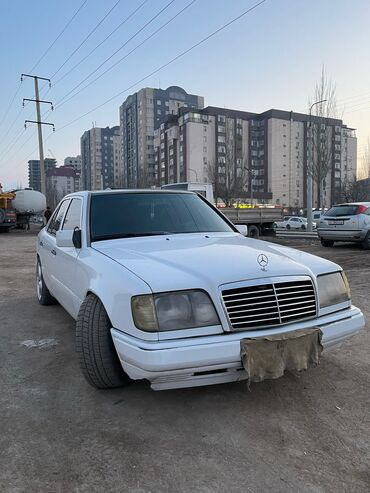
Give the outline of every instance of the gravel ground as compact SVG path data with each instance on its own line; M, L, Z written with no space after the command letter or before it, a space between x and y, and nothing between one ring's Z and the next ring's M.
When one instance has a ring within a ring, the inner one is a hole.
M74 352L74 322L60 306L41 307L36 300L34 288L35 253L35 231L0 234L0 383L0 489L1 493L118 492L143 493L202 492L284 493L311 492L366 492L370 492L370 335L369 328L350 339L339 348L324 354L321 366L299 376L288 374L283 378L252 385L250 392L244 382L190 389L155 392L144 382L135 383L128 388L111 391L96 391L85 382L79 370ZM342 245L324 250L316 240L301 240L294 238L273 240L334 260L346 269L351 284L354 303L359 306L370 321L370 254L356 246Z

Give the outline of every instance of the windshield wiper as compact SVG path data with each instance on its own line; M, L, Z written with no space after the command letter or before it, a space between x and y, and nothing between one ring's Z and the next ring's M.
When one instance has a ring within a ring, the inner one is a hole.
M163 231L158 231L154 232L141 232L143 233L138 232L134 233L135 232L119 233L107 235L96 236L92 238L92 241L100 241L112 239L128 238L137 237L151 236L162 235L172 234L171 232Z

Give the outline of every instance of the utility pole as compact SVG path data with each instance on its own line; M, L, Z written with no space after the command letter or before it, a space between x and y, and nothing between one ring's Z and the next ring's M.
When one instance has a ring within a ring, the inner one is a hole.
M40 171L41 193L46 194L46 189L45 168L43 146L42 129L42 125L51 125L55 132L54 124L41 121L41 114L40 103L45 103L51 105L51 109L53 109L53 105L51 101L40 100L39 93L38 80L44 80L48 82L50 88L51 84L50 79L33 75L25 74L21 74L21 82L23 82L24 77L34 78L35 94L35 99L23 98L23 107L25 101L32 101L36 103L36 114L37 118L36 121L32 120L25 120L25 129L27 123L33 123L37 124L38 130L39 153L40 165Z
M314 141L313 143L312 122L312 108L316 105L326 102L328 100L322 100L315 102L310 106L309 115L309 161L307 165L307 187L306 191L307 199L306 201L307 205L307 231L312 232L312 202L313 196L313 162L314 158L313 153L313 149Z

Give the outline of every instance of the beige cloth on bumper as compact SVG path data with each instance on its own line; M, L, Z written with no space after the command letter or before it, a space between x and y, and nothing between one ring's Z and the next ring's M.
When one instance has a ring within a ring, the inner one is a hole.
M259 382L265 379L275 379L283 376L285 370L294 370L298 371L305 370L310 367L318 366L321 353L323 348L321 343L322 333L319 328L312 328L310 329L302 329L290 332L258 338L248 339L243 339L240 341L241 349L241 357L245 371L246 371L250 382Z

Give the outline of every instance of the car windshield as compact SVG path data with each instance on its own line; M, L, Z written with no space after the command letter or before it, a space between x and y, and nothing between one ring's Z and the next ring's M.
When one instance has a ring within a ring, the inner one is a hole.
M195 194L187 193L139 192L137 193L117 193L93 195L91 199L90 219L91 241L95 241L107 239L168 234L203 232L233 232L232 227L215 211L205 202Z
M358 205L340 205L330 208L325 214L325 216L335 217L346 216L356 215L358 209Z

